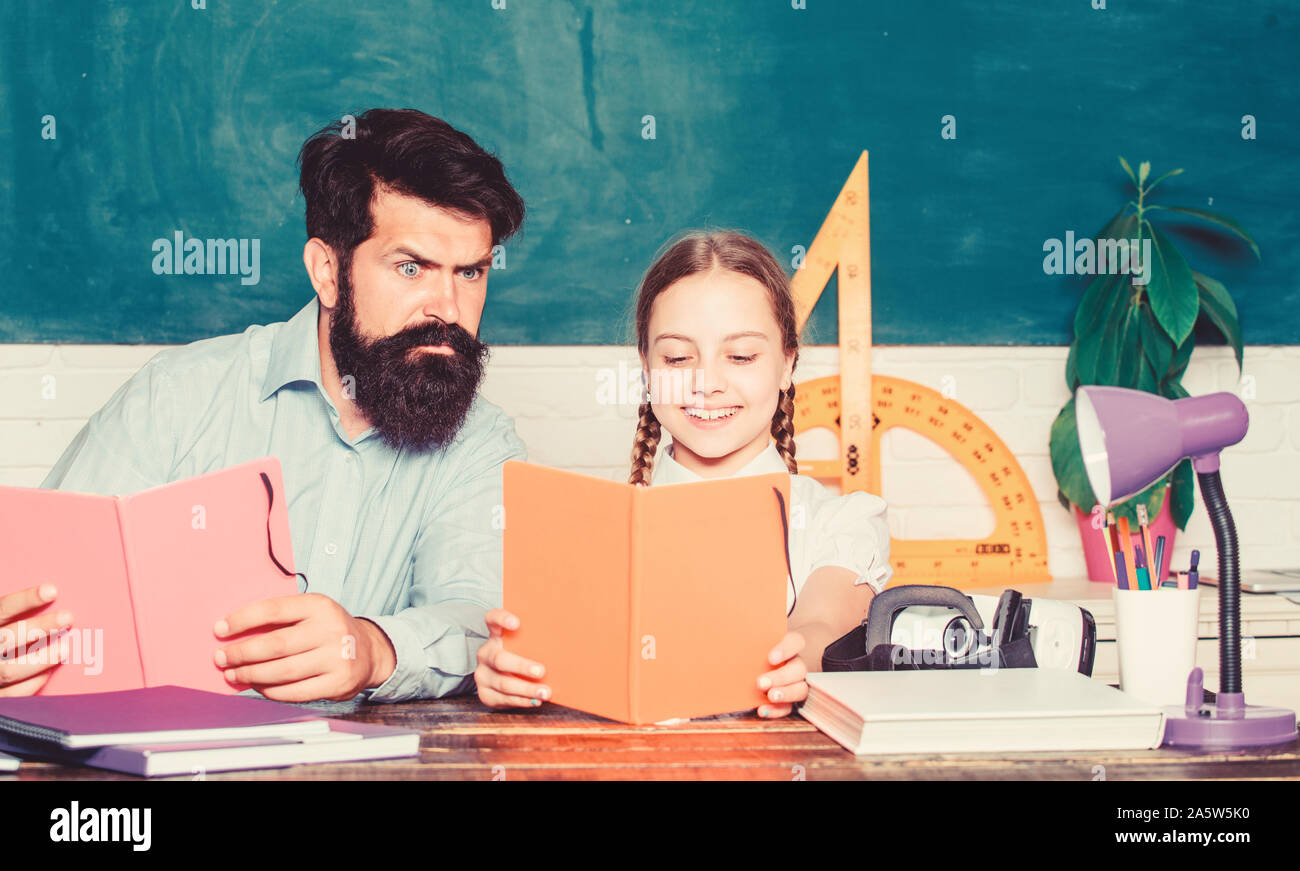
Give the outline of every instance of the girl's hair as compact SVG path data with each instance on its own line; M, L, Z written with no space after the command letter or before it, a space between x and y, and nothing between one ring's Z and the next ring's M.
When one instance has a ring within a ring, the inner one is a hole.
M758 281L767 291L775 319L779 326L784 354L793 353L796 366L798 357L798 340L793 298L789 281L779 263L761 243L738 231L691 232L672 244L658 257L645 274L638 289L635 324L639 352L644 359L649 355L649 324L652 308L657 296L678 280L716 267L748 276ZM642 401L639 412L639 420L632 450L630 484L649 484L655 455L661 439L661 428L649 401ZM770 428L778 450L791 474L797 473L793 424L795 387L793 383L780 395Z

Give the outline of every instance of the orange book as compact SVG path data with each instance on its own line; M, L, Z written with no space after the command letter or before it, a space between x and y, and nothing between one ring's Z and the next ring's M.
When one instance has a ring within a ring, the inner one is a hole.
M622 722L641 724L752 709L766 701L756 682L771 667L766 657L785 635L788 569L789 475L779 473L648 487L641 487L510 460L503 470L505 505L503 605L520 618L520 629L504 633L505 649L544 664L552 702Z
M40 611L69 610L74 624L43 650L31 639L24 643L30 656L59 657L59 663L40 693L47 695L102 692L166 685L235 694L212 659L214 651L234 639L217 639L212 625L231 611L263 598L296 594L287 506L278 459L268 457L128 495L114 497L34 488L0 487L0 594L50 582L59 589L59 597ZM11 648L19 629L0 630L0 648Z

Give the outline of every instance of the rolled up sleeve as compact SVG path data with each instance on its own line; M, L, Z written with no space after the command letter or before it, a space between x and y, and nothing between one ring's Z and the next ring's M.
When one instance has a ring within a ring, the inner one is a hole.
M811 525L813 531L810 572L827 565L845 567L857 575L856 583L868 583L877 593L884 589L894 574L889 562L890 535L887 519L887 504L879 497L863 491L828 498L814 509Z
M391 702L444 696L471 689L477 651L488 637L484 612L502 604L502 532L504 525L502 466L508 459L525 459L525 448L509 418L499 412L485 435L463 441L449 452L447 483L416 543L410 606L390 616L364 616L385 631L397 655L394 674L367 695L370 702Z

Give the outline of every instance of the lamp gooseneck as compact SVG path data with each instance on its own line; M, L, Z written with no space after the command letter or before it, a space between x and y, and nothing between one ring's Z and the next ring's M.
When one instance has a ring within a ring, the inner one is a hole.
M1220 685L1219 694L1242 694L1242 684L1239 608L1240 594L1239 553L1235 526L1222 486L1219 471L1197 472L1198 482L1215 535L1218 565L1219 634Z

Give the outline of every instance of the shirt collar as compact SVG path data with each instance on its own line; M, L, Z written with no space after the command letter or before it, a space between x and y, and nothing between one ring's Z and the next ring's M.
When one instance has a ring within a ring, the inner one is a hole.
M693 482L707 479L684 467L673 456L673 446L671 442L661 453L655 462L652 477L652 485ZM765 449L729 477L739 477L766 474L776 472L789 472L774 443L769 443Z
M318 325L319 307L318 300L314 295L310 302L280 327L273 340L260 397L264 401L286 385L303 381L313 383L323 390L320 362Z

